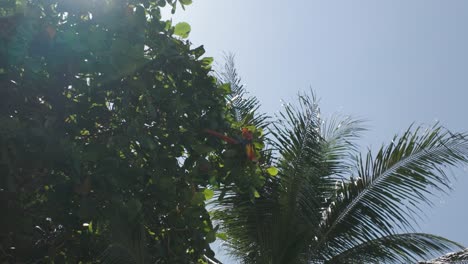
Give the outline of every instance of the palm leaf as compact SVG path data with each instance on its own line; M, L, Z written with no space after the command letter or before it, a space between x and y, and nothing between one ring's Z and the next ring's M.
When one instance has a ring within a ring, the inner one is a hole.
M235 65L235 56L232 54L226 54L224 59L225 61L223 66L217 71L215 73L219 85L229 84L231 88L231 92L227 97L227 104L231 107L235 121L241 123L255 126L259 128L266 128L267 126L269 117L263 113L259 113L260 103L256 97L250 96L244 87L241 83L241 79L237 72Z
M285 251L284 255L289 256L295 253L299 256L307 251L306 246L316 236L322 217L322 209L326 200L326 195L331 185L334 174L326 162L328 158L324 156L325 141L321 131L322 122L320 118L320 111L317 98L312 91L310 95L304 94L299 96L299 106L286 105L284 110L278 117L278 121L275 125L272 133L279 156L277 166L280 171L280 178L281 184L279 206L282 216L284 225L295 227L281 240L283 244L287 241L291 244L290 248L282 246ZM295 246L298 242L302 242L302 246ZM288 263L285 258L283 263Z
M332 171L342 178L344 177L348 177L349 173L355 165L355 158L358 154L359 149L356 143L361 138L362 132L367 131L363 126L364 121L360 119L354 119L348 116L333 115L330 119L322 121L321 135L324 139L323 154Z
M433 260L429 261L418 262L418 264L440 264L444 263L449 264L464 264L468 263L468 248L464 248L466 249L456 252L450 253Z
M355 166L356 158L354 157L358 156L358 147L356 143L361 136L362 132L366 130L363 126L363 120L355 119L348 116L343 117L336 115L327 120L322 121L322 126L321 133L324 140L322 150L322 161L327 170L331 175L328 176L328 186L323 189L326 200L324 201L322 214L325 214L328 209L334 202L333 198L336 192L336 183L348 179L350 173Z
M394 234L394 229L407 230L413 230L412 226L415 222L416 211L420 210L421 203L431 204L432 190L446 191L450 189L449 178L444 171L445 167L467 162L468 142L464 134L452 134L436 124L435 126L421 134L421 128L406 131L400 138L395 137L392 144L386 147L382 147L375 158L369 153L365 159L359 158L357 169L357 179L353 179L349 182L343 182L339 187L334 198L336 205L326 216L319 242L317 248L327 248L333 251L338 251L355 246L362 242Z
M356 156L357 150L356 142L364 129L361 120L357 120L347 117L334 116L329 122L325 122L321 119L317 96L311 91L310 95L304 94L299 96L299 107L287 105L278 118L279 120L275 125L275 129L272 133L280 157L278 167L282 170L281 179L285 193L283 197L289 197L290 204L299 204L301 209L297 213L302 214L302 219L307 219L309 225L317 230L323 219L323 213L333 201L331 197L335 192L335 183L337 179L343 179L344 175L350 171L352 157ZM312 236L319 235L315 232Z
M447 239L441 237L428 234L418 233L406 233L404 234L396 234L383 237L364 242L352 248L339 253L324 263L327 263L409 263L413 263L419 259L426 259L446 252L450 250L464 248L460 245Z

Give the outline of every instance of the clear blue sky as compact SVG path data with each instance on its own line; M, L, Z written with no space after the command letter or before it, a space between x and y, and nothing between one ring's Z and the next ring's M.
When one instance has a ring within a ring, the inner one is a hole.
M381 0L333 1L297 0L291 1L267 0L196 0L185 12L179 9L173 18L174 22L185 21L192 25L190 40L196 45L204 44L208 54L221 62L223 52L235 52L238 69L248 90L263 103L263 111L272 114L280 108L280 100L294 102L297 92L313 88L321 99L321 106L325 115L336 112L367 119L369 130L363 137L361 146L375 148L385 142L389 142L394 134L403 131L413 122L420 124L432 124L437 120L452 131L468 131L468 0L435 0ZM420 231L444 236L468 245L468 170L454 170L457 179L452 194L435 200L436 208L425 210L426 220L420 223Z

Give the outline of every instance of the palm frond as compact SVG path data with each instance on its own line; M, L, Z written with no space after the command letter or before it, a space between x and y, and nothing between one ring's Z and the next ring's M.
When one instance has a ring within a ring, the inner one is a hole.
M227 97L227 103L231 108L236 122L245 123L243 124L253 125L259 128L267 128L269 117L263 113L259 113L260 103L256 97L250 96L244 87L241 83L241 79L235 66L235 56L231 53L225 55L223 66L217 71L214 73L219 85L229 84L231 88L231 92Z
M281 181L286 192L291 204L297 203L301 209L297 211L302 214L302 219L308 219L310 225L314 225L316 230L321 221L323 213L333 201L331 198L335 191L335 183L337 179L343 179L345 173L349 173L352 158L357 154L356 142L364 129L361 125L363 121L350 118L336 116L328 122L322 121L317 97L311 91L311 95L299 95L299 107L294 107L288 104L278 118L279 120L275 125L275 129L272 133L280 157L278 165L281 171Z
M426 261L418 262L418 264L443 264L441 263L450 264L464 264L468 263L468 248L464 248L466 249L459 251L450 253L437 258L430 261Z
M356 157L358 156L358 149L357 142L360 138L362 133L367 130L363 126L364 121L359 119L354 119L348 116L343 117L338 115L334 115L330 119L322 121L322 126L321 133L324 140L322 149L323 161L322 161L328 172L332 174L328 176L328 186L324 186L323 191L326 198L322 207L323 209L322 214L325 214L328 209L335 202L333 198L336 192L336 183L344 180L348 180L350 172L355 168Z
M269 249L274 246L270 244L276 242L270 239L273 237L272 233L280 224L278 218L277 196L274 179L266 183L264 187L260 190L260 198L252 202L250 196L232 192L230 192L221 200L214 200L212 203L213 207L212 214L214 221L220 221L221 226L220 231L226 232L227 236L224 245L230 255L244 263L267 263L268 261L261 261L261 259L272 255ZM260 252L264 254L259 255Z
M421 134L421 128L406 131L400 138L395 137L392 144L381 148L375 158L369 153L365 159L359 158L357 169L357 178L347 182L343 181L337 188L336 196L334 198L336 205L330 209L325 218L325 223L322 227L322 232L318 248L328 248L339 251L344 248L351 248L361 242L394 234L394 229L407 230L413 230L412 226L415 222L415 216L422 203L431 204L432 190L446 191L450 189L450 180L444 169L449 166L467 162L468 146L468 140L464 134L452 134L436 124L435 126Z
M342 177L347 177L355 164L355 157L358 156L358 150L357 142L361 137L363 132L367 130L363 125L364 120L358 119L354 119L349 116L334 115L329 119L322 121L322 126L321 133L324 140L323 154L325 158L325 162L329 164L331 170L339 176Z
M298 106L286 105L283 112L278 116L278 120L274 125L274 129L272 133L277 151L279 155L278 166L280 173L282 190L280 202L285 211L285 215L299 219L306 220L308 225L316 227L321 220L320 210L321 204L324 199L322 196L323 192L321 188L328 179L324 177L330 174L324 171L322 160L322 150L323 140L320 129L321 122L318 101L314 93L310 95L300 95Z
M316 162L316 160L321 139L320 128L321 122L318 101L313 91L310 96L305 94L299 96L299 105L297 106L286 104L283 111L279 113L272 132L275 142L275 146L282 160L292 166L302 163L305 158Z
M419 233L407 233L403 234L396 234L383 237L364 242L354 247L339 253L324 263L328 263L409 263L413 263L418 260L430 258L444 253L451 250L458 250L463 248L461 245L442 237L429 234Z

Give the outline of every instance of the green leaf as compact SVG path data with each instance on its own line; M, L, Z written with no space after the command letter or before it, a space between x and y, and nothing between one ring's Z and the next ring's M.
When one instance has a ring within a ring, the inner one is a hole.
M164 0L159 0L157 4L158 4L159 7L165 7L166 5L166 1Z
M206 68L209 68L213 62L215 60L211 57L204 57L201 61L202 65Z
M196 57L197 59L201 57L205 52L204 46L202 45L190 51L190 53Z
M260 198L260 195L256 189L254 192L254 197L256 198Z
M226 233L218 233L217 232L216 237L222 240L227 241L228 237Z
M191 26L187 23L185 22L181 22L177 24L176 23L174 30L174 34L178 36L183 38L187 38L188 37L191 30Z
M266 170L270 176L276 176L278 173L278 169L275 167L270 167Z
M170 20L168 20L164 22L165 25L164 30L166 30L166 31L170 29L172 26L172 21Z
M222 89L226 94L230 94L232 92L231 89L231 85L229 83L225 83L225 84L220 85L220 89Z
M83 136L89 136L90 134L90 132L88 130L84 129L80 131L80 134Z
M210 189L206 189L203 191L205 198L205 200L209 200L209 199L213 198L214 194L214 191Z
M192 0L179 0L182 5L188 5L192 4Z

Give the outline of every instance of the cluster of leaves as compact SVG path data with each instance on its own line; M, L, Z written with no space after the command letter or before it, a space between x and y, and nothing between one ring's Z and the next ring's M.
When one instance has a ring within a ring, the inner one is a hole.
M98 261L109 263L194 263L213 256L208 244L215 240L215 231L205 207L205 200L214 196L211 189L236 186L237 190L255 197L257 188L263 184L260 179L266 173L259 164L247 160L240 146L229 146L203 132L207 128L230 134L240 134L240 128L252 123L232 123L234 113L226 105L226 97L230 92L230 85L220 85L210 73L212 58L202 58L204 47L192 48L186 39L191 27L185 23L174 25L161 19L160 8L166 5L185 7L191 0L81 0L36 0L32 1L2 1L0 29L0 211L7 212L0 220L0 257L3 262L51 262L84 263ZM257 151L262 149L261 131L250 125L255 137Z

